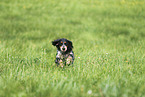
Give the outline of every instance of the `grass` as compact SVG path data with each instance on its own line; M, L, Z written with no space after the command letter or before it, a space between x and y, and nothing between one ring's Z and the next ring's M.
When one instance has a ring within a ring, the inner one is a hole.
M20 0L0 0L0 72L0 97L71 97L69 96L78 97L92 97L96 96L103 97L145 97L145 37L145 24L144 20L145 14L145 0L70 0ZM51 45L51 41L58 38L66 38L73 41L75 57L74 67L71 66L63 69L56 67L54 63L56 51L56 48Z

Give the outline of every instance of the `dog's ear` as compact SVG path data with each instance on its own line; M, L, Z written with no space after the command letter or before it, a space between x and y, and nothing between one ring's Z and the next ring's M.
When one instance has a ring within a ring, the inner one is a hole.
M52 45L55 46L59 45L60 39L59 39L52 41Z
M73 45L71 41L69 40L67 40L69 47L73 48Z

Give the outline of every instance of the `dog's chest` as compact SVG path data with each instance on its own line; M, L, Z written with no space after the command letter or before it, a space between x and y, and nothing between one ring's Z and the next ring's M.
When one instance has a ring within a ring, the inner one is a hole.
M56 59L57 58L64 59L68 58L68 56L73 52L71 52L67 54L63 54L59 51L57 51Z

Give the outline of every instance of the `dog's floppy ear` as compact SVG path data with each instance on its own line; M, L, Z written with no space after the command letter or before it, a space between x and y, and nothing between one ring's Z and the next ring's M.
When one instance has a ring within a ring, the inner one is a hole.
M52 44L53 46L57 46L60 40L61 39L57 39L57 40L52 41Z
M67 40L68 42L69 47L73 48L73 45L71 41L69 40Z

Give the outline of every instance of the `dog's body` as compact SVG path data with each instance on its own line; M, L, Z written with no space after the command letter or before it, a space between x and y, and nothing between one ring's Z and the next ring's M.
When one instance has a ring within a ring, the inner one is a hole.
M60 39L59 39L52 41L52 45L57 47L57 51L55 63L56 63L58 67L60 65L62 68L64 65L68 65L68 66L72 64L73 64L74 58L74 54L72 50L73 48L72 42L71 41L64 38Z

